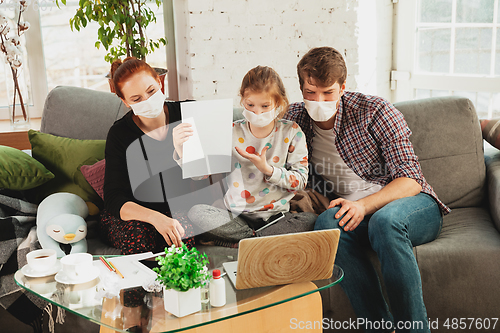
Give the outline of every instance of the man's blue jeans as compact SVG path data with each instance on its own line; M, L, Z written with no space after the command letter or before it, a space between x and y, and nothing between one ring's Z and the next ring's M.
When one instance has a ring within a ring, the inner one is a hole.
M336 263L344 270L345 276L340 285L348 297L359 320L366 320L365 332L393 332L429 332L427 314L423 300L420 274L412 247L434 240L439 235L442 225L442 216L436 201L429 195L421 193L415 196L408 197L393 201L362 221L354 231L344 231L338 224L341 218L334 218L341 206L329 209L320 215L316 221L315 230L341 228L341 235L336 259ZM371 247L377 254L381 264L381 269L392 311L392 315L382 293L381 286L374 268L367 256L364 247ZM392 322L392 329L383 329L379 326L383 319L383 323Z

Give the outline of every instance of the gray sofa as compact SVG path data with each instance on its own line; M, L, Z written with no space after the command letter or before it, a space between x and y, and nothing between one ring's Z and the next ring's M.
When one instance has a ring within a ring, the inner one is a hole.
M456 97L444 97L398 103L394 105L403 113L412 133L411 139L421 164L425 176L443 202L454 210L445 217L441 235L433 242L419 246L414 249L422 276L424 296L431 322L439 321L439 327L432 332L452 332L452 318L477 318L481 320L500 317L500 289L495 286L500 276L500 205L496 204L500 198L500 156L495 148L484 158L483 143L480 127L474 107L468 99ZM40 127L42 132L79 139L105 139L109 127L128 110L114 94L71 87L57 87L48 94ZM338 285L322 292L324 317L336 321L355 321L356 317L345 295ZM96 234L89 231L89 252L96 254L117 252L98 241ZM226 253L234 256L237 250L217 247L203 247L204 251ZM378 264L375 252L369 251L374 263ZM487 332L500 331L500 322L494 330L490 328ZM443 326L449 317L450 328ZM242 115L235 111L235 119ZM471 331L481 331L472 326Z

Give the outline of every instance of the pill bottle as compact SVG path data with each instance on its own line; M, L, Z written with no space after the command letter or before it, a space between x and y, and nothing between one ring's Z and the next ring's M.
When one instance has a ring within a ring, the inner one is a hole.
M219 269L214 269L212 273L212 277L210 281L210 302L211 306L216 307L221 307L226 304L225 281L221 276L221 273Z

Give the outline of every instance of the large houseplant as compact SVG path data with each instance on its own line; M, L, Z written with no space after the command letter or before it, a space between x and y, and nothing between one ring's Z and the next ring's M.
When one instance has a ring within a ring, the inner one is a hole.
M108 52L105 56L105 60L111 64L115 60L124 56L133 56L139 59L145 60L147 55L162 45L166 45L166 38L160 38L156 40L151 40L146 37L146 29L149 24L156 21L156 17L154 13L146 4L147 0L80 0L78 8L74 17L70 19L70 25L72 29L79 30L86 27L88 23L93 21L99 23L98 35L98 39L94 45L98 48L102 45ZM56 0L56 3L59 7L59 3L66 5L67 0ZM162 0L153 0L158 7L162 4Z
M158 275L156 280L163 284L164 302L165 310L173 314L178 317L181 317L201 310L201 295L200 288L209 281L210 275L206 265L209 263L206 254L200 254L198 250L193 247L189 251L184 243L181 248L174 245L165 249L166 256L161 257L157 257L160 268L153 268Z

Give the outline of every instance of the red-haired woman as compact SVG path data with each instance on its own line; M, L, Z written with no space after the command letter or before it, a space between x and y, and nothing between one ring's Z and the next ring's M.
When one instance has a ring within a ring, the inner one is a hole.
M105 151L106 166L105 173L104 196L105 208L101 214L100 229L105 241L125 254L163 251L165 246L173 244L180 247L182 239L188 245L192 245L193 240L184 238L195 235L183 214L175 215L166 200L148 200L148 192L160 193L170 186L180 189L186 185L182 183L181 169L173 162L173 152L172 130L168 125L181 121L180 102L167 102L161 88L160 80L156 72L144 61L129 57L122 61L118 60L112 64L111 73L116 95L132 110L113 124L108 133ZM143 156L149 147L161 147L160 157L172 161L169 165L176 166L168 169L168 173L161 172L151 173L151 162L154 156ZM154 175L140 191L134 184L144 171L149 169L149 174ZM133 147L141 147L142 149L135 149L135 156Z

